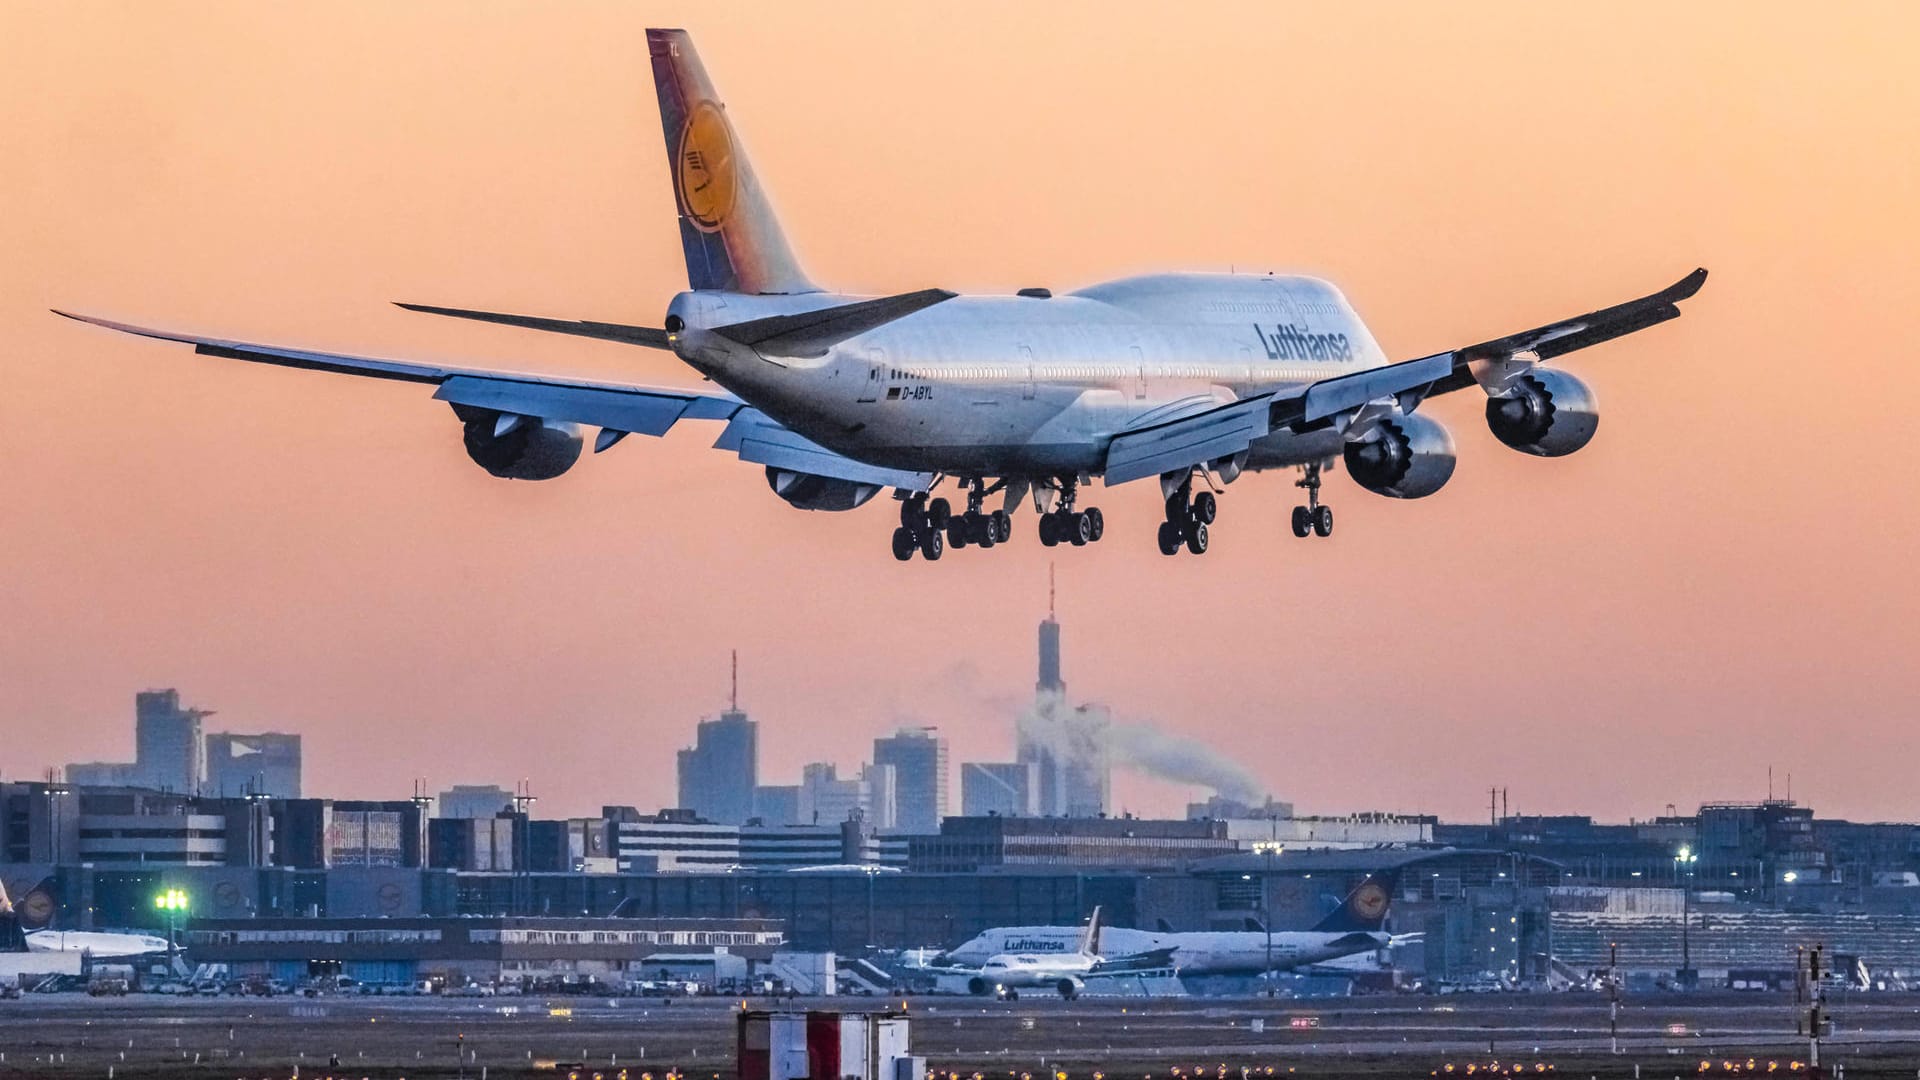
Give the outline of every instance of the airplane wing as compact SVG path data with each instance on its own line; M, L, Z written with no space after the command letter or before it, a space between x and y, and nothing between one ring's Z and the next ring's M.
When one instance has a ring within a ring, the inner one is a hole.
M523 416L593 425L602 429L594 450L603 452L630 432L661 436L681 420L729 420L716 447L735 451L748 462L857 482L923 490L932 484L930 475L874 468L834 453L800 437L726 392L653 387L537 376L330 353L204 337L154 329L56 310L55 314L119 332L194 346L198 354L297 368L436 386L433 398L456 406L492 410L507 416Z
M1530 357L1526 363L1544 361L1630 334L1680 316L1679 303L1691 298L1702 288L1709 272L1701 267L1669 287L1649 295L1569 319L1457 349L1445 355L1452 359L1452 371L1425 391L1428 396L1450 392L1476 385L1487 366L1510 362L1523 355Z
M1240 453L1276 428L1318 426L1377 400L1392 399L1409 411L1427 397L1485 383L1491 390L1514 371L1566 353L1614 339L1679 316L1678 303L1700 291L1708 272L1699 269L1665 290L1580 316L1458 349L1318 381L1296 391L1257 395L1117 435L1108 444L1104 479L1108 486L1196 466Z
M1119 974L1166 969L1174 966L1175 948L1169 947L1150 950L1126 956L1100 960L1094 963L1089 970L1088 974Z

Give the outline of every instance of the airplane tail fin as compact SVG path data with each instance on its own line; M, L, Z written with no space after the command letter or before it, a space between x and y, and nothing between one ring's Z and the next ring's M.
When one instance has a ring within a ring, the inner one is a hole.
M1102 907L1096 905L1092 912L1087 926L1083 934L1080 944L1080 952L1085 955L1098 957L1099 953Z
M1339 907L1313 928L1317 932L1337 933L1342 932L1376 932L1383 929L1398 875L1387 873L1370 875L1345 898Z
M39 882L17 903L11 900L5 888L4 883L0 883L0 953L27 951L25 932L41 929L49 925L58 906L54 891L55 883L51 876Z
M699 58L689 34L680 29L648 29L647 36L691 289L763 294L819 292L801 269Z

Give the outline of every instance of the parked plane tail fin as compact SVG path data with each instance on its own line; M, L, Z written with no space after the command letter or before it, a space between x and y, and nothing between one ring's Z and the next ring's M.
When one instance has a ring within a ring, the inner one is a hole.
M1093 909L1089 921L1081 939L1079 952L1086 955L1099 956L1102 907L1097 905Z
M1387 873L1370 875L1346 897L1338 908L1312 929L1318 932L1375 932L1383 928L1390 906L1397 875Z

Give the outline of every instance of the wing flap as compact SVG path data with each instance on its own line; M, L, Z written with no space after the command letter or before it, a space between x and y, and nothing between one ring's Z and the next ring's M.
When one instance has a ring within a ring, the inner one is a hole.
M1273 395L1263 394L1146 428L1117 434L1108 445L1104 475L1105 483L1110 486L1190 467L1239 453L1269 432Z
M618 431L656 436L662 435L686 415L693 398L646 392L622 392L587 386L558 385L461 375L448 378L435 393L434 398L452 403L511 413L566 420Z
M1302 420L1311 423L1360 406L1370 401L1416 391L1423 393L1428 387L1452 374L1455 364L1455 354L1442 353L1322 380L1307 387L1301 404Z
M828 450L794 432L754 409L746 408L735 415L714 445L716 449L731 450L748 462L837 479L913 491L927 491L933 483L933 474L891 469L868 465Z

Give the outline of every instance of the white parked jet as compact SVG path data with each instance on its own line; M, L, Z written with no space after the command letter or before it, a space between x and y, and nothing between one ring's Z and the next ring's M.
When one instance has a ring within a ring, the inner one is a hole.
M91 931L68 931L52 929L48 925L58 906L53 894L52 881L48 879L35 886L16 906L10 899L4 885L0 882L0 952L85 953L97 960L122 959L167 955L173 950L166 939L148 934Z
M1428 396L1476 387L1487 396L1486 420L1500 441L1527 454L1556 457L1582 448L1597 429L1595 397L1582 381L1546 362L1675 317L1706 278L1702 269L1658 293L1574 318L1393 364L1337 287L1312 277L1164 273L1110 281L1060 296L1035 288L1010 296L959 296L939 288L874 299L822 290L800 269L738 135L683 30L647 31L690 287L670 301L660 328L405 304L413 310L670 350L724 391L670 389L519 375L228 341L71 315L115 330L193 345L206 355L430 385L463 422L466 453L496 477L554 479L576 464L589 426L599 453L633 432L659 436L681 420L725 421L717 446L763 467L775 493L803 510L851 510L891 487L900 506L893 555L939 559L947 545L990 547L1010 539L1012 513L1031 495L1042 544L1087 544L1105 533L1100 509L1082 505L1081 489L1097 476L1107 485L1157 477L1167 510L1156 539L1163 554L1206 551L1221 489L1248 471L1298 466L1307 498L1292 514L1296 536L1331 535L1332 511L1318 500L1323 468L1339 459L1359 486L1392 498L1420 498L1441 489L1455 469L1454 443L1446 428L1416 411ZM948 480L965 504L959 513L935 490Z
M1396 877L1390 874L1369 877L1354 889L1336 910L1310 930L1301 931L1259 930L1181 932L1106 928L1099 939L1108 951L1136 956L1157 956L1181 975L1256 975L1270 971L1290 971L1350 956L1378 951L1416 939L1420 935L1391 935L1384 928ZM965 967L1009 952L1025 958L1076 963L1077 927L1005 927L988 930L934 959L933 964Z
M1085 987L1088 976L1152 970L1169 970L1173 967L1170 949L1144 949L1138 954L1107 960L1100 955L1102 947L1101 909L1096 906L1085 928L1058 928L1073 933L1072 948L1056 951L996 952L979 961L976 971L954 953L941 958L949 968L967 975L968 993L1017 1000L1019 989L1042 987L1053 989L1066 999L1076 998Z

